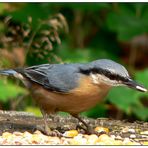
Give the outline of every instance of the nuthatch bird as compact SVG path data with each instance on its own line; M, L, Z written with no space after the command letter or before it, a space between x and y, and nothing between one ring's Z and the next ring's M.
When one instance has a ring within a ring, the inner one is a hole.
M28 89L30 90L33 97L36 101L40 107L44 118L46 131L50 135L51 131L49 127L48 129L46 115L54 113L58 111L68 112L74 117L76 118L86 126L88 133L90 130L90 126L79 117L79 113L83 112L93 107L103 99L107 94L110 89L115 86L126 86L135 89L139 91L145 92L148 90L143 86L132 80L127 71L123 66L111 60L105 59L101 59L89 63L61 64L44 64L36 66L25 68L19 68L7 70L0 70L0 74L11 75L22 80Z

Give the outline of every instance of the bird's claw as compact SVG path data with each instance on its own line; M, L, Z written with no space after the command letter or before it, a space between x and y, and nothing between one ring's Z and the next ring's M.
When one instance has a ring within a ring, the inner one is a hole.
M49 132L48 136L57 137L63 137L63 134L61 133L57 130L52 130L54 131L50 131L50 134Z

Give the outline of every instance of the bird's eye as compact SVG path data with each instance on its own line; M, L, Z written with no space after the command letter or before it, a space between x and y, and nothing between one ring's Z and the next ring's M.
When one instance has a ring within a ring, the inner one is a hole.
M116 80L118 78L117 75L111 74L109 74L109 78L112 80Z

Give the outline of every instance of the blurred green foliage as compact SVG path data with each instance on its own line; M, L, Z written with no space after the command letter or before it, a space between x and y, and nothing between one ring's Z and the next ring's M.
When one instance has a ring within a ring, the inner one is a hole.
M0 3L0 35L2 39L0 43L0 51L1 57L5 57L0 62L1 67L16 67L26 65L35 65L43 63L79 62L87 62L102 58L106 58L114 60L124 65L129 71L133 78L148 88L148 68L147 70L148 62L148 38L147 34L148 30L148 5L143 3L12 3ZM148 93L142 93L123 87L118 87L111 90L105 101L88 111L83 113L83 115L96 118L99 117L106 117L111 116L115 117L120 112L125 115L118 118L128 118L144 120L148 121ZM3 101L9 103L10 98L16 98L20 93L25 94L24 88L17 86L16 82L10 83L8 79L5 84L1 76L0 87L0 98L1 104ZM26 103L24 110L29 112L33 112L37 115L41 115L39 110L34 103ZM18 58L13 50L15 48L23 48L24 52L19 53L23 58ZM60 13L67 19L68 26L64 19L61 15L56 15ZM21 64L20 60L24 58L24 60ZM136 38L138 39L134 42L132 41ZM19 25L21 29L17 29ZM69 34L68 32L67 25L69 29ZM7 54L3 51L8 51ZM116 111L112 110L113 107ZM146 35L142 38L140 37Z
M25 89L21 87L16 85L9 81L5 81L5 84L4 81L0 80L0 101L5 102L6 102L13 98L16 98L18 95L27 94L27 93L26 89Z
M42 116L41 112L38 107L28 106L25 108L26 113L27 112L34 113L34 115L41 117Z
M148 32L148 22L147 18L148 14L148 8L147 10L148 5L146 4L134 3L136 4L125 4L119 5L117 6L115 11L113 11L108 15L107 20L107 25L110 30L117 32L117 36L119 40L129 40L136 36L137 35L142 34Z

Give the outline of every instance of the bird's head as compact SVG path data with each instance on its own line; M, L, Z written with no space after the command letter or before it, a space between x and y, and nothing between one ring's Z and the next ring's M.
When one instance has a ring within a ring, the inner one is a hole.
M126 86L139 91L146 92L147 90L144 86L131 79L131 78L128 73L128 72L125 67L120 64L117 63L111 60L105 59L101 59L92 62L88 64L81 69L81 72L86 74L90 76L91 76L92 80L94 84L104 84L112 87L113 86Z

